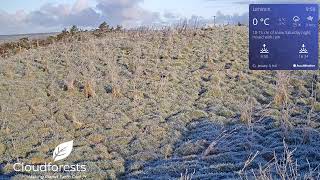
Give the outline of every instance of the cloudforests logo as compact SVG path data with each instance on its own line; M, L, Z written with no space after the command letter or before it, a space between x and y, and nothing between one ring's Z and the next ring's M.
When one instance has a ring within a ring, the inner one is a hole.
M67 165L57 165L51 163L51 162L49 163L42 164L40 165L36 165L20 163L16 163L13 165L13 169L17 172L32 172L30 171L39 172L82 172L86 171L86 165L75 164ZM66 158L71 154L73 147L73 141L68 141L57 146L53 152L53 157L52 157L54 162L62 160Z

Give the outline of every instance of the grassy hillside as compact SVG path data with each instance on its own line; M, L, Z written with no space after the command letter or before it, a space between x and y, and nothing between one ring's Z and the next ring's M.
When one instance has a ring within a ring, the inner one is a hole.
M318 72L298 71L294 72L248 71L248 29L244 27L234 27L228 26L209 29L180 31L173 30L155 31L109 32L98 37L88 33L81 33L81 37L69 42L57 42L45 47L26 50L12 56L0 58L0 173L17 179L37 174L21 174L13 172L12 165L17 162L40 164L52 162L52 152L57 145L63 142L74 140L74 148L72 153L63 163L76 163L85 164L89 167L87 172L82 174L88 178L129 179L138 178L185 179L191 176L195 178L228 178L253 177L253 172L258 177L279 178L279 174L295 178L295 171L291 172L289 166L294 167L297 159L297 171L301 177L309 175L315 178L318 174L320 143L319 129L320 125L320 94ZM295 147L292 156L288 156Z

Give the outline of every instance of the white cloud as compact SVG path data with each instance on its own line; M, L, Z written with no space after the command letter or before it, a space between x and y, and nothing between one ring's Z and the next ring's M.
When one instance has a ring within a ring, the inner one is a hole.
M0 34L16 34L25 33L46 32L61 31L64 27L68 27L72 25L76 25L82 27L97 27L101 22L105 21L114 26L118 24L128 26L140 25L152 23L160 21L159 13L153 12L143 9L140 5L144 0L96 0L97 4L96 7L90 7L89 0L77 0L73 5L65 4L46 4L37 10L29 12L20 11L16 13L12 14L0 11Z
M168 23L171 24L177 23L182 19L186 18L173 12L153 12L141 7L145 0L94 0L96 5L93 5L92 0L78 0L73 4L45 4L37 10L31 11L32 12L19 11L15 13L8 13L4 11L0 11L0 34L13 34L24 33L47 32L60 31L64 28L72 25L76 25L84 28L97 27L101 22L105 21L110 25L114 26L119 24L128 27L143 25L159 25ZM216 15L216 23L235 23L239 22L243 23L247 23L248 19L248 13L228 15L218 12ZM232 4L235 6L246 6L250 3L276 3L279 1L273 0L202 0L208 2ZM201 24L212 23L212 18L205 18L198 16L197 17ZM320 2L320 0L301 0L297 1L291 0L284 0L283 2ZM237 11L235 7L233 11Z
M75 4L73 6L72 11L76 13L80 12L88 8L89 8L89 1L87 0L77 0Z

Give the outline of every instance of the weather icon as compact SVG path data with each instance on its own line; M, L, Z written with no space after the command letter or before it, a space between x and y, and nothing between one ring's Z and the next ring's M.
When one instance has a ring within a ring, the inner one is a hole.
M294 22L296 23L300 21L300 17L298 16L294 16L293 19Z
M312 16L308 16L307 19L309 21L313 21L314 17Z

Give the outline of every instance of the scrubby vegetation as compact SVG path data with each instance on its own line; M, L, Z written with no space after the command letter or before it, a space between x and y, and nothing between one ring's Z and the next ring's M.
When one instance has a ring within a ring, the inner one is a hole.
M89 168L85 174L87 178L102 179L139 179L143 178L156 179L214 179L222 178L291 179L309 177L317 178L319 174L318 167L320 160L319 128L320 124L319 81L317 72L297 71L293 72L253 71L248 70L248 29L244 26L231 26L196 29L134 30L130 31L108 30L104 24L95 32L82 32L74 33L66 31L51 40L39 41L37 48L28 40L12 43L0 59L0 167L2 173L17 179L28 177L29 173L21 174L13 172L12 165L16 162L36 163L52 162L52 151L58 144L74 139L74 150L65 162L86 164ZM22 48L17 54L17 46Z
M98 37L103 36L105 33L114 31L118 32L123 30L122 26L118 25L114 28L115 27L111 27L105 22L103 22L96 30L92 31L82 30L76 26L74 24L69 30L65 29L60 33L56 35L53 36L53 35L46 38L38 39L32 39L32 40L26 37L20 39L16 42L7 42L1 43L1 40L0 43L0 55L4 58L11 56L26 50L33 49L41 47L46 47L52 44L59 42L65 42L63 43L71 42L75 40L82 41L81 37L86 36L86 34L93 34Z

